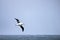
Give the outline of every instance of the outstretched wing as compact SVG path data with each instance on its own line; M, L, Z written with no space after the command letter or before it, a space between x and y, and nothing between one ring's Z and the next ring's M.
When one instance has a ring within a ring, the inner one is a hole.
M20 26L22 29L22 33L24 31L24 27L21 25Z
M15 20L18 22L16 23L20 23L20 21L19 20L15 18Z

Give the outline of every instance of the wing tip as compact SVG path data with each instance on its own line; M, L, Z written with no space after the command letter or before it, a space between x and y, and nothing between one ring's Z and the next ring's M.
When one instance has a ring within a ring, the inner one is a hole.
M24 32L24 30L21 31Z
M14 19L16 19L15 17Z

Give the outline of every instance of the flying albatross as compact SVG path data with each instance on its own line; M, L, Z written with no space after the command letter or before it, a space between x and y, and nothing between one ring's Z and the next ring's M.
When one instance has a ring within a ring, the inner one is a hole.
M19 27L22 29L22 33L24 30L23 23L18 20L20 19L16 19L15 17L15 19L17 22L17 26L21 26Z

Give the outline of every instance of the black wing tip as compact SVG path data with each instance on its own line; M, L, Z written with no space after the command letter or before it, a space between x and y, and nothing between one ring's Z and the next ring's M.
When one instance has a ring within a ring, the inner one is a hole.
M13 19L17 20L19 19L15 18Z
M13 18L16 19L18 18Z
M24 28L21 24L20 27L22 28L22 32L24 32Z
M22 28L22 32L24 32L24 28Z
M21 31L24 32L24 30Z

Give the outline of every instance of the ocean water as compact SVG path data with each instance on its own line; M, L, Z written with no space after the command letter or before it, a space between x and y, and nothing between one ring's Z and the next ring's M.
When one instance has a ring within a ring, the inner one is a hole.
M0 40L60 40L60 35L0 35Z

